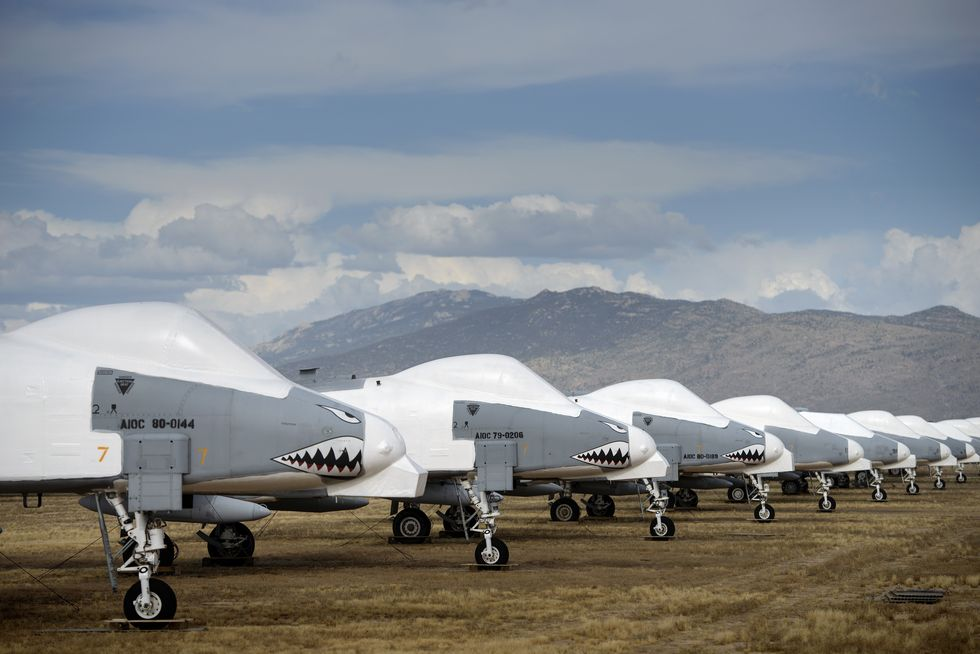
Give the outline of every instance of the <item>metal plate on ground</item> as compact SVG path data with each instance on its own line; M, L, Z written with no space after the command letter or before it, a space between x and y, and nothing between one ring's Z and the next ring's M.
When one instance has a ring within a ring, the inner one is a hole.
M883 596L884 601L891 603L903 603L934 604L940 601L944 596L946 592L942 589L894 589L886 592Z

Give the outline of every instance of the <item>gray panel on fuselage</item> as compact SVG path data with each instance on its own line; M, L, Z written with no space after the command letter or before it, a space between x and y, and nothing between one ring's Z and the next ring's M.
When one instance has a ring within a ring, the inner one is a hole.
M594 465L616 469L629 465L628 431L624 425L584 410L576 417L508 405L479 402L455 401L453 409L453 440L470 440L476 442L511 441L516 443L517 460L514 469L515 473L546 469ZM601 450L589 456L595 463L573 458L595 450Z
M940 459L941 450L939 442L925 437L912 437L901 435L892 434L887 432L879 432L883 435L909 447L911 454L921 461L935 461Z
M787 428L766 426L766 430L782 440L786 448L793 453L794 462L799 465L826 463L832 466L848 464L847 439L831 432L821 429L815 434L809 433Z
M679 466L681 472L686 468L735 462L748 463L761 463L765 461L765 443L764 434L733 421L721 428L696 422L634 412L633 417L633 424L647 431L656 441L660 452L665 445L676 444L681 448ZM760 451L757 460L748 460L754 457L756 451Z
M284 399L191 382L150 376L114 369L99 368L94 378L92 400L92 430L121 433L124 437L139 433L183 433L190 439L190 471L183 477L184 484L239 476L265 475L299 470L274 459L340 437L349 437L363 442L364 422L362 413L301 387L294 387Z

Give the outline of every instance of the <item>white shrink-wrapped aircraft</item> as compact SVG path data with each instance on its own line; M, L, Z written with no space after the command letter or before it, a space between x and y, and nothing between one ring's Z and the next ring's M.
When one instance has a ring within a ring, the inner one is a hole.
M921 417L913 415L896 416L903 423L920 436L929 438L945 445L950 451L950 457L943 462L933 465L932 470L934 477L934 487L938 490L945 489L946 483L942 476L942 467L953 467L962 474L962 464L975 455L976 451L966 438L951 438L945 431L930 423ZM962 480L965 481L965 474Z
M824 430L857 440L863 446L865 457L872 463L869 484L872 488L872 501L882 502L887 500L887 491L882 487L883 477L880 470L915 468L916 460L909 447L895 440L876 433L864 427L844 414L801 411L801 415L810 422Z
M327 492L332 496L415 497L424 488L426 473L406 455L405 441L384 419L291 383L192 309L164 303L137 303L95 307L62 313L0 336L0 491L27 495L66 492L97 495L92 508L111 507L121 527L135 545L128 550L118 571L139 575L122 602L125 616L153 628L176 614L176 595L168 585L154 576L168 547L165 519L253 519L269 513L264 506L220 496ZM101 511L99 516L110 575L115 584L107 531Z
M405 438L409 455L428 472L427 489L394 516L393 531L397 537L426 537L432 525L417 504L455 505L456 524L467 525L466 505L475 510L477 523L471 530L483 534L473 557L478 565L503 565L510 559L505 542L495 536L502 493L534 494L536 485L554 493L555 483L581 479L629 480L664 476L669 468L649 434L625 421L617 420L576 405L537 374L513 358L490 354L451 357L428 362L389 376L356 379L331 387L317 387L327 398L364 407L388 419ZM655 521L666 533L667 519L657 514Z
M820 481L818 508L821 512L833 512L836 507L836 500L829 495L831 484L826 474L872 469L871 462L864 457L863 447L855 440L828 431L813 424L780 399L773 396L759 395L732 398L714 403L713 407L724 415L777 436L792 453L795 470L815 473Z
M745 492L743 485L733 485L730 475L744 475L754 487L753 497L760 502L754 513L758 521L767 522L773 519L775 511L768 503L768 485L762 480L765 476L793 470L792 454L786 450L779 438L723 416L700 397L678 382L664 379L649 379L618 383L572 399L581 406L642 428L653 436L661 453L667 458L674 474L665 481L679 488L675 499L679 506L696 507L698 497L693 489L728 488L730 499L742 499L732 494ZM667 502L659 487L659 479L642 479L652 510L662 512Z
M925 463L930 466L943 465L955 465L955 460L951 455L950 450L945 444L927 437L921 436L892 414L881 410L867 410L848 414L849 417L868 429L893 439L908 446L917 463ZM906 492L911 495L917 495L921 491L916 481L916 472L914 467L903 468L903 480L906 484Z
M940 432L945 438L945 443L950 447L951 451L957 458L956 474L955 478L957 483L967 483L967 478L964 466L968 463L980 463L980 453L976 450L980 443L976 439L963 431L974 426L965 421L951 421L930 422L929 425Z

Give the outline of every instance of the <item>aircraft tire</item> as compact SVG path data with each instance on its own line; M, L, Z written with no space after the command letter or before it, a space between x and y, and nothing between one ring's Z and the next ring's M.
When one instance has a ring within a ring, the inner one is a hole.
M215 526L209 535L211 539L222 543L223 547L217 547L209 541L207 545L209 556L214 559L248 558L254 554L255 544L255 539L250 529L242 523L223 523Z
M393 535L397 538L402 539L424 539L429 536L431 529L431 522L427 515L420 509L413 507L408 507L400 511L396 514L392 524Z
M912 495L917 495L919 492L919 488L917 484L913 483L909 483L906 487L907 494Z
M830 496L825 497L818 500L818 507L821 512L827 512L825 513L833 512L836 508L836 500Z
M855 475L854 483L855 487L860 488L866 488L870 486L869 482L870 474L866 471L858 471Z
M754 511L754 516L757 522L770 522L774 519L775 513L774 508L767 504L759 504Z
M696 508L699 502L699 498L696 492L690 489L685 489L681 488L675 495L675 504L677 508Z
M941 490L945 489L946 485L945 481L943 479L939 478L934 481L934 486L937 490Z
M592 517L609 518L614 516L616 507L613 498L608 495L600 494L594 494L587 499L586 504L586 511L588 516Z
M661 523L659 529L656 519L652 520L650 526L650 534L653 539L658 540L668 540L673 537L674 537L676 530L674 523L669 517L661 516Z
M739 503L744 503L748 501L748 494L744 486L732 486L727 490L727 495L730 502Z
M956 482L961 484L967 482L967 478L965 473L963 472L958 472L956 476Z
M463 534L471 522L472 518L476 511L472 506L464 505L462 511L463 519L460 519L460 511L459 507L454 505L449 507L445 512L443 516L443 527L446 532L456 534Z
M563 497L553 502L550 508L551 520L558 522L575 522L579 521L581 511L577 502L571 498Z
M800 493L800 483L795 480L784 480L781 485L782 492L786 495L796 495Z
M124 596L123 605L124 614L127 620L136 621L148 620L162 622L136 622L135 627L142 629L162 629L165 625L164 620L171 620L176 613L177 601L174 591L164 582L157 578L150 578L149 582L151 599L153 599L153 606L147 611L142 611L137 608L136 601L141 593L141 585L139 581L133 584Z
M475 560L477 565L486 566L494 566L505 565L509 560L509 551L504 541L495 537L491 537L491 550L489 554L485 552L486 546L485 541L481 538L477 544L475 551Z
M871 496L872 500L876 502L883 502L887 500L887 494L886 490L882 488L879 488L874 490Z

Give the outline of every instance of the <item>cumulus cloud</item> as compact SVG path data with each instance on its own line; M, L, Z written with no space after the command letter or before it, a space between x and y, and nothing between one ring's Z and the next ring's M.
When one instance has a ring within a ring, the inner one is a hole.
M690 224L682 214L660 211L655 205L644 202L609 201L598 204L565 202L554 196L516 196L509 201L480 206L426 204L385 210L376 220L346 231L348 239L358 246L375 251L394 251L445 256L516 256L601 259L653 254L657 250L678 243L707 243L707 235L701 227Z
M79 19L56 11L8 9L0 27L5 53L0 69L6 87L20 94L39 91L52 78L73 82L78 92L181 97L200 102L235 102L241 99L288 94L511 88L607 74L645 73L684 83L724 82L778 76L791 67L845 64L856 58L879 60L884 67L907 69L977 62L980 39L980 10L970 0L895 0L884 11L880 2L865 0L830 5L816 0L790 3L756 0L712 6L709 19L699 4L619 1L614 9L588 0L524 2L461 3L373 1L351 3L277 3L274 11L260 4L170 2L151 11L122 9ZM243 36L215 40L215 33ZM246 35L261 35L262 48Z

